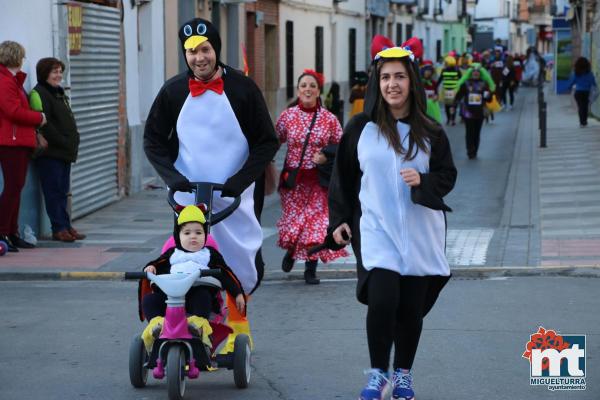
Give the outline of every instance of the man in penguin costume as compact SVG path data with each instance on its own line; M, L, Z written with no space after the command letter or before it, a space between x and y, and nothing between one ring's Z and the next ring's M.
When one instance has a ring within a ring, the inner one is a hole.
M232 215L211 229L211 234L215 239L226 262L239 278L246 293L252 293L259 284L264 272L264 264L261 256L262 234L260 218L264 200L264 171L278 149L279 143L262 94L252 80L220 61L221 40L218 32L208 20L196 18L183 24L178 33L188 70L172 78L165 83L156 97L147 118L144 135L144 149L148 159L168 186L178 192L174 198L180 205L194 204L190 182L198 181L220 183L225 186L220 196L215 195L212 212L217 212L233 202L233 197L241 196L241 205ZM228 323L234 329L225 351L232 350L234 334L249 333L249 325L244 316L236 312L234 302L228 297Z

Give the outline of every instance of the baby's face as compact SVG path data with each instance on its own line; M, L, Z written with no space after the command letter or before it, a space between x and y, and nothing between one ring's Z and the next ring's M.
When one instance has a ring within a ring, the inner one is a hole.
M181 243L182 248L186 250L191 252L195 252L201 250L204 246L206 239L205 233L203 227L200 223L194 222L189 222L184 225L181 229L179 234L179 238Z

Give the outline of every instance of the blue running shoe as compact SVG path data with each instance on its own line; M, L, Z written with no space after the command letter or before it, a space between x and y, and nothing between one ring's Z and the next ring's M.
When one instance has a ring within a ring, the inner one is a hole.
M360 394L359 400L384 400L389 394L389 380L386 374L382 370L378 369L370 369L363 372L370 377L367 384Z
M392 399L407 400L415 400L414 392L412 388L412 377L411 372L405 373L400 369L396 369L393 374L392 380L393 386Z

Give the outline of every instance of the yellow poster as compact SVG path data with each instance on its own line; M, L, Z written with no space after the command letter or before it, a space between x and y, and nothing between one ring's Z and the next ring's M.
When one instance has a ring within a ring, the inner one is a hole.
M81 5L73 3L67 3L68 19L68 31L69 53L71 55L77 55L81 53L82 43L82 9Z

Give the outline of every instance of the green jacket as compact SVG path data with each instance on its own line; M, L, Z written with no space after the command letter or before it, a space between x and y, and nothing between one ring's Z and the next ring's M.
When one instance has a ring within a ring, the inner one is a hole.
M47 119L47 124L40 128L40 132L48 142L48 148L40 155L58 159L71 163L76 161L80 139L75 120L69 104L69 100L61 87L55 88L47 84L42 83L38 83L30 94L30 105L33 110L44 112Z

